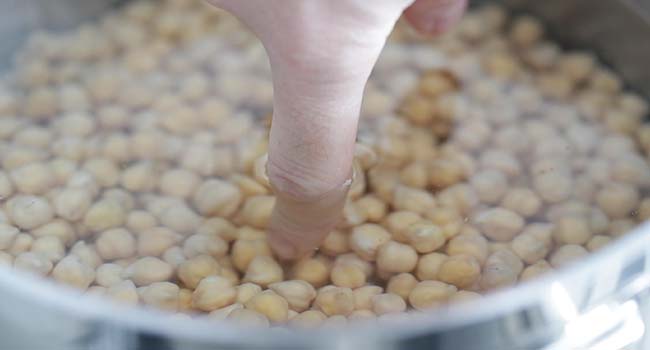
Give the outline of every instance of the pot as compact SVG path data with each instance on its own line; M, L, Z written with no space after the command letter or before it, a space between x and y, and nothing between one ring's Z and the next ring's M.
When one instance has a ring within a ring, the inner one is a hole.
M311 331L290 331L280 328L253 330L230 323L199 318L189 320L149 309L118 306L93 296L83 296L77 291L6 268L0 267L0 349L7 349L245 349L520 349L587 349L650 348L650 337L646 336L646 325L650 325L650 223L645 223L603 249L568 267L520 285L488 294L483 299L448 306L387 325L356 325L341 329L322 329ZM630 86L650 96L650 22L641 2L611 0L537 1L510 0L504 2L515 11L530 12L546 20L553 36L568 46L593 49L626 79ZM28 1L2 0L0 6L1 62L21 41L25 32L41 26L70 26L82 18L93 18L117 2L61 0L51 1Z

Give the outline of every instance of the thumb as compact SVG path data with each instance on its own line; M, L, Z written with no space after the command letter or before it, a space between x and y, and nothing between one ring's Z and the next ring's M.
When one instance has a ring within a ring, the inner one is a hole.
M290 64L284 59L276 60L272 58L271 63L274 79L274 112L270 135L267 173L277 199L269 227L269 243L279 256L286 259L298 257L316 248L339 221L351 180L351 171L358 119L363 90L369 73L362 67L356 67L356 74L340 75L344 70L351 68L341 64L315 62L312 68Z

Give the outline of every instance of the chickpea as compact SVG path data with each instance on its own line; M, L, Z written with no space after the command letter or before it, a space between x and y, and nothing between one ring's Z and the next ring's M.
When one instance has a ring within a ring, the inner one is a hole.
M463 224L467 219L461 217L459 213L456 209L452 209L447 207L440 207L436 209L427 213L427 218L434 224L441 228L443 234L446 239L450 239L456 236L460 231Z
M133 210L128 213L126 218L126 222L125 224L126 228L134 232L141 233L145 232L145 231L155 227L157 224L157 220L154 215L146 211L142 210Z
M339 230L333 230L326 236L321 245L319 249L322 253L330 256L334 256L346 253L350 251L349 244L349 239L347 234Z
M46 257L36 253L28 252L23 252L16 255L14 262L14 267L20 269L42 276L45 276L49 274L53 267L52 262Z
M117 164L113 160L105 158L92 158L85 162L82 168L93 176L97 181L100 186L105 187L110 187L114 186L119 182L120 178L120 171Z
M193 307L203 311L211 311L225 307L234 303L237 296L237 291L230 281L220 276L210 276L201 279L192 295L192 305Z
M99 285L107 288L122 281L122 275L124 268L119 265L112 263L105 263L98 267L95 273L95 282Z
M119 229L110 229L102 232L98 237L96 241L96 245L97 251L102 258L107 260L127 258L132 257L136 252L136 241L132 234L127 230L117 228Z
M473 256L467 255L454 255L446 259L440 266L436 277L441 281L455 286L459 288L466 288L472 286L477 281L480 276L481 271L481 267L478 261Z
M120 183L126 190L134 192L149 191L153 189L156 185L156 184L153 166L150 162L142 161L134 164L125 169L121 174Z
M260 313L264 315L273 322L286 322L288 319L289 304L285 299L271 290L266 290L254 296L245 304L247 308Z
M467 255L472 256L477 259L481 265L484 263L488 256L488 242L481 234L465 233L460 233L460 234L451 239L447 245L446 252L449 256L460 255Z
M370 169L367 174L370 187L374 193L384 201L388 202L392 201L392 197L395 189L399 182L399 175L396 170L385 165L381 166L377 165Z
M346 253L348 254L343 254L336 257L334 264L339 264L344 265L351 264L357 266L365 274L367 278L371 277L374 271L373 264L361 258L357 255L353 253Z
M69 255L59 261L52 271L52 277L59 282L64 283L83 290L88 288L95 278L95 271L90 267L84 264L77 256Z
M362 213L363 216L370 222L377 223L381 221L386 215L388 210L387 205L385 202L375 195L369 194L359 198L356 202L357 206Z
M520 276L520 281L527 281L547 272L552 271L551 265L545 260L539 260L539 261L525 268L522 272Z
M216 236L227 242L233 242L237 237L237 231L234 225L228 221L221 218L215 217L204 221L197 231L197 234L200 234L210 236Z
M180 236L167 228L163 227L154 227L146 229L137 235L137 254L140 256L160 256L175 244L181 240ZM194 256L185 255L189 258Z
M418 222L409 226L406 232L406 236L410 245L419 253L430 253L442 247L446 242L446 238L442 230L436 225L425 222Z
M182 248L177 246L173 246L165 251L162 255L162 259L173 267L178 268L180 264L187 260L183 253Z
M34 240L31 246L31 252L38 254L45 257L55 263L59 261L64 258L65 254L65 247L62 241L58 237L52 236L44 236L46 237L41 237Z
M168 282L155 282L143 288L139 295L140 298L144 304L166 310L175 311L179 309L179 296L180 288L175 284Z
M174 271L173 267L164 261L154 257L144 257L137 260L125 268L122 274L122 277L132 280L137 286L143 286L158 282L162 282L171 278Z
M590 75L590 80L589 82L592 88L603 91L609 93L616 93L620 91L622 84L621 79L611 71L605 68L599 67Z
M139 297L135 286L133 282L129 280L125 280L109 287L106 291L105 295L106 295L118 302L133 305L137 304L139 300Z
M602 235L595 235L587 242L586 247L590 252L592 252L600 249L611 242L611 237Z
M228 244L218 236L212 236L197 234L191 236L186 239L183 245L183 251L185 256L189 258L202 254L209 255L216 257L220 257L225 256L228 250Z
M393 198L392 205L395 209L415 212L421 214L422 214L436 207L436 203L434 197L428 192L420 189L405 187L407 186L396 186Z
M377 252L377 268L386 272L396 273L409 272L415 268L418 262L418 255L415 249L408 245L399 243L394 241L389 241L382 245Z
M479 201L477 196L472 187L466 184L457 184L443 190L438 193L437 199L441 208L449 208L449 210L453 210L457 213L466 215L477 205ZM438 210L434 210L435 214Z
M524 267L522 262L519 257L507 249L502 249L494 252L487 259L483 268L480 284L482 288L498 288L514 284Z
M367 218L364 211L359 206L357 203L349 200L347 200L344 206L343 211L343 219L337 228L348 228L361 225L366 222Z
M410 241L407 235L407 230L411 225L421 221L422 217L418 214L413 212L405 211L394 211L385 218L383 222L383 226L390 232L393 239L399 242L405 243Z
M316 328L322 324L327 318L325 314L320 311L316 310L307 310L302 312L290 320L289 325L292 327L309 329Z
M76 221L84 217L91 204L92 199L86 190L79 188L65 188L54 197L53 202L54 209L57 215L67 220Z
M265 229L268 225L275 202L275 197L266 195L267 196L254 196L246 199L240 212L241 219L245 223L256 228Z
M6 202L5 208L10 219L19 228L28 230L37 228L51 221L54 213L48 201L42 197L27 195L16 195Z
M457 291L456 287L439 281L422 281L417 284L410 293L408 300L411 306L418 310L424 310L436 307L447 302Z
M367 277L362 268L356 264L343 262L345 263L335 263L333 269L332 267L330 278L333 284L339 287L356 288L363 286L366 282Z
M162 194L172 196L183 198L191 196L199 185L200 181L199 176L188 170L182 169L172 169L162 174L158 185Z
M559 58L558 67L559 72L567 76L574 81L581 81L587 78L592 71L595 65L595 59L593 55L585 52L570 52Z
M201 217L197 214L183 202L179 202L177 203L173 203L164 209L158 216L159 221L164 225L177 232L186 234L197 230L201 222Z
M19 229L11 225L4 223L0 223L0 249L5 250L11 247L13 244L20 231Z
M12 267L14 258L12 255L3 251L0 251L0 266Z
M441 253L437 253L436 252L423 255L419 258L416 268L416 275L419 280L433 280L437 279L440 268L444 262L448 259L447 255Z
M24 165L13 169L10 174L11 179L17 191L27 194L38 195L43 194L52 187L54 178L52 175L52 171L48 164L46 163L37 162Z
M637 190L633 187L629 185L618 183L611 183L604 186L597 194L596 199L599 207L612 219L622 219L628 217L638 205L639 201L639 195Z
M390 234L382 227L376 224L364 224L353 228L350 238L350 246L354 252L364 259L370 261L374 261L378 250L380 246L386 243L390 240Z
M236 286L237 295L236 302L242 304L244 304L254 296L262 291L262 289L259 285L252 283L247 282Z
M273 283L282 281L284 275L282 267L270 256L257 256L249 263L243 281L255 283L263 287L265 287Z
M570 215L566 215L557 220L553 233L554 240L559 244L576 244L581 245L587 243L593 234L589 226L589 223L582 217Z
M34 240L32 236L28 234L24 233L19 233L15 238L11 246L8 251L11 254L15 256L21 253L26 252L30 250Z
M246 272L250 264L255 257L264 256L269 257L272 255L271 250L265 239L237 239L233 245L231 250L231 254L234 266L241 272Z
M263 327L265 328L269 326L269 321L267 317L259 312L248 309L236 309L231 312L226 319L231 320L254 327Z
M522 172L521 166L517 159L509 152L503 150L492 149L485 151L481 154L479 162L482 168L488 170L490 169L498 171L510 178L517 178Z
M635 228L637 224L634 220L628 219L620 219L611 221L608 234L613 237L619 237L629 232Z
M408 273L401 273L391 277L388 282L386 288L387 292L397 295L401 297L406 300L412 290L418 282L418 281L412 274Z
M437 159L431 163L429 170L430 177L429 181L431 186L436 189L443 189L449 187L462 181L466 176L465 172L462 166L459 162L446 159Z
M507 190L501 202L501 206L506 209L518 214L526 218L536 215L540 210L542 206L542 203L539 197L532 190L525 188L519 188L515 187Z
M187 287L191 289L195 288L203 278L210 276L219 274L220 270L220 267L216 261L212 257L204 255L200 255L187 260L179 264L177 268L177 275L180 281Z
M520 234L513 239L510 246L513 252L527 264L533 264L543 259L549 252L552 244L551 239L554 229L553 225L547 224L533 223L525 227L521 234Z
M319 290L315 300L313 304L328 316L339 315L347 316L354 310L355 304L354 295L351 289L340 287L333 287L322 290Z
M483 203L493 204L498 202L503 196L507 188L507 181L505 176L500 172L493 170L484 170L472 176L469 181L475 190L478 197Z
M402 297L398 295L390 293L385 293L372 296L371 300L373 307L373 312L377 315L382 315L391 313L395 313L404 312L406 309L406 303Z
M70 254L76 256L85 264L94 268L96 268L102 264L102 259L97 252L93 246L87 244L83 241L78 241L72 246L70 250Z
M236 186L221 180L213 179L205 182L196 190L193 199L193 204L202 215L216 215L224 217L229 217L237 210L242 201L242 194Z
M316 291L312 285L302 280L291 280L287 281L277 282L269 285L269 288L282 297L287 300L289 306L293 311L302 312L310 307L311 303L316 298Z
M400 181L405 185L414 188L418 188L423 189L428 185L429 181L429 170L424 162L414 162L404 168L400 172Z
M10 197L13 193L14 189L11 181L9 177L5 172L1 171L0 172L0 199L5 199Z
M117 202L113 200L100 200L91 206L85 214L83 220L84 225L91 230L97 232L121 226L125 221L126 215L122 206Z
M521 216L509 210L498 207L479 212L475 218L474 221L479 228L488 238L499 241L510 241L514 236L520 232L524 225L524 221Z

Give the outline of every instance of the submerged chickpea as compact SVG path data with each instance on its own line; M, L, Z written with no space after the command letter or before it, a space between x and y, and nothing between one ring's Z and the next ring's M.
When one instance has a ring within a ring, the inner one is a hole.
M298 261L293 266L291 275L294 279L306 281L316 288L323 286L329 282L331 269L330 262L321 257L311 257L309 258L305 258Z
M470 255L477 259L482 265L488 257L488 242L483 235L476 233L461 233L450 240L446 248L446 253L451 256L456 255Z
M511 242L510 247L515 254L525 262L528 264L533 264L542 259L544 259L551 249L551 239L554 228L552 224L544 224L534 223L525 227L521 234L515 237Z
M174 271L173 267L164 261L154 257L145 257L137 260L125 268L122 274L122 277L132 280L137 286L145 286L157 282L162 282L171 278Z
M309 308L309 307L316 296L316 291L312 285L302 280L291 280L287 281L279 282L269 285L269 288L287 300L289 306L293 311L301 312Z
M611 242L612 238L608 236L600 235L595 235L587 242L586 247L590 252L592 252L600 249Z
M271 290L267 290L253 296L246 304L246 308L258 312L266 317L273 322L286 322L288 319L289 304L285 299Z
M96 277L96 274L93 268L83 263L77 256L69 255L58 262L52 271L52 277L59 282L64 283L83 290L87 289Z
M193 204L202 215L217 215L223 217L229 217L237 210L242 201L242 196L239 188L227 182L221 180L213 179L205 182L197 188L193 198Z
M392 313L396 313L405 312L407 305L403 298L398 295L390 293L386 293L382 294L379 294L371 297L372 306L372 311L377 315L382 315Z
M250 264L256 257L265 256L270 257L272 253L270 248L265 239L237 239L233 245L232 244L231 253L233 264L240 272L245 272Z
M330 279L334 285L339 287L356 288L363 286L366 282L367 277L361 267L355 264L351 263L335 263L331 271Z
M18 195L11 198L6 204L7 214L13 223L20 228L29 230L36 228L51 221L54 213L48 201L43 197L24 195Z
M457 291L456 287L439 281L422 281L417 284L410 293L408 300L411 306L418 310L424 310L437 307L447 302Z
M418 222L409 226L406 231L406 236L409 243L418 253L430 253L442 247L446 242L446 238L443 231L436 225L425 222Z
M398 295L404 299L408 299L409 294L418 282L418 281L412 274L408 273L401 273L391 277L388 281L386 288L387 292Z
M555 268L558 268L562 266L567 265L584 256L588 254L588 251L580 245L571 244L567 244L560 247L552 254L549 260L550 264Z
M399 243L394 241L389 241L382 245L377 252L377 268L385 272L394 273L410 272L416 267L418 260L418 255L415 249L408 245Z
M419 280L433 280L437 279L440 268L444 262L448 259L448 256L444 254L435 252L423 255L419 258L416 268L416 275Z
M473 256L467 255L454 255L446 259L440 266L436 277L441 281L455 286L459 288L467 288L473 285L477 281L480 276L481 271L481 267L478 261Z
M34 273L41 276L45 276L50 273L53 267L52 262L47 258L39 254L34 253L30 252L22 252L15 257L14 263L14 267L20 269Z
M214 275L218 275L220 271L220 267L214 258L204 255L200 255L187 260L179 264L177 268L177 275L180 281L188 288L195 288L203 278Z
M201 279L192 295L192 306L200 310L207 311L211 311L230 305L235 302L237 295L237 291L230 281L220 276L211 276Z
M347 316L354 310L355 306L354 294L350 288L336 287L329 288L320 289L313 304L328 316L339 315Z
M99 254L103 259L108 260L128 258L136 254L136 240L130 232L124 229L111 229L103 232L99 235L96 241L96 247Z
M524 220L517 214L509 210L498 207L483 211L477 214L474 221L480 230L489 238L498 241L510 241L514 236L520 232L524 225Z
M496 251L489 256L484 265L480 282L481 287L488 289L489 288L498 288L514 284L524 267L522 262L519 257L507 249L503 249Z
M422 217L418 214L413 212L405 211L396 211L389 214L384 220L382 224L391 234L393 240L404 243L410 242L407 234L407 232L410 226L421 221Z
M273 283L279 282L283 280L283 269L271 256L257 256L251 261L246 270L244 281L254 283L259 285L265 287Z
M526 281L536 277L547 272L551 271L552 269L551 265L545 260L540 260L533 264L526 267L522 272L520 276L520 281Z
M353 228L350 238L350 245L353 251L365 260L374 261L379 248L390 240L390 234L382 227L376 224L364 224Z

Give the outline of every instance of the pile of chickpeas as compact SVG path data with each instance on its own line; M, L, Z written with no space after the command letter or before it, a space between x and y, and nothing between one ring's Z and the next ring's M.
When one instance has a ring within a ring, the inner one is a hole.
M277 261L267 243L265 231L275 200L265 175L268 123L273 94L267 57L260 43L228 14L192 0L136 0L94 22L65 33L35 32L17 55L15 68L0 80L0 262L119 302L264 326L286 324L301 328L343 324L352 320L386 320L464 300L550 272L595 251L650 217L650 167L646 157L650 149L650 124L643 124L649 102L623 88L620 78L586 51L564 51L544 37L544 28L535 18L523 16L509 20L502 8L491 5L472 10L453 31L435 39L422 38L400 22L379 61L366 90L354 166L355 176L340 226L329 234L316 253L291 263Z

